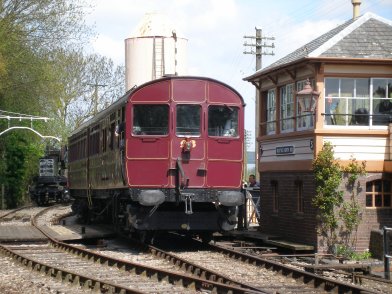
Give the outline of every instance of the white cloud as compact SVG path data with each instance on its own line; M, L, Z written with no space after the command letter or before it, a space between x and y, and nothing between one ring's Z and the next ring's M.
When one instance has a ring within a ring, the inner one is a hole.
M124 46L124 41L120 42L105 35L99 35L96 39L96 41L92 43L94 51L99 54L110 58L114 61L114 63L119 65L124 64L125 57L124 54L125 51Z
M193 20L193 25L201 29L221 29L226 23L234 21L237 17L237 12L238 10L234 0L213 0L209 2L206 7L203 7ZM202 3L204 1L196 1Z
M95 51L112 59L119 64L124 64L124 40L133 32L145 13L150 12L160 12L166 14L176 26L176 30L179 35L188 39L188 70L189 74L207 76L221 80L232 86L242 94L247 104L246 128L254 131L254 97L255 89L250 83L244 82L242 78L253 73L255 69L255 55L243 55L244 48L244 35L255 35L255 25L263 29L263 36L275 37L275 56L262 56L264 67L331 29L343 23L352 17L352 8L350 0L326 0L314 1L310 0L288 1L230 0L125 0L95 0L96 10L87 18L90 23L95 22L99 35L92 45ZM362 14L369 11L388 19L392 19L392 0L367 0L362 2L361 9Z

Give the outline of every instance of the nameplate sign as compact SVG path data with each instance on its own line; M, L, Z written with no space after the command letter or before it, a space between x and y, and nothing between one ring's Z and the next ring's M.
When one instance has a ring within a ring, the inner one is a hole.
M295 147L293 146L279 146L281 147L276 147L276 155L288 155L295 154Z

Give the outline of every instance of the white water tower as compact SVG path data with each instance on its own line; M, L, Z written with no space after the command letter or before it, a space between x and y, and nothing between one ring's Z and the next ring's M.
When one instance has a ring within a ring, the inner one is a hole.
M161 77L167 75L187 75L187 39L179 36L175 28L170 23L166 17L158 13L147 13L138 26L134 34L125 40L125 61L126 83L126 91L135 86L138 86L144 83Z

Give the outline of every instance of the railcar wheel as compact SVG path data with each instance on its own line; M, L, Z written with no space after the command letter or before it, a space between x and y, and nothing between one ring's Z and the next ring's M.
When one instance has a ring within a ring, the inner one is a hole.
M138 238L141 243L146 244L153 244L155 235L154 236L154 232L150 231L142 230L144 231L138 231Z
M213 233L211 232L205 232L200 234L199 233L199 237L202 241L202 242L207 244L213 240Z
M90 212L87 203L88 202L77 200L72 204L72 210L78 217L78 222L81 224L86 224L90 223Z
M36 200L37 204L37 205L41 207L41 206L45 206L47 203L46 198L45 200L45 196L39 195L38 195Z

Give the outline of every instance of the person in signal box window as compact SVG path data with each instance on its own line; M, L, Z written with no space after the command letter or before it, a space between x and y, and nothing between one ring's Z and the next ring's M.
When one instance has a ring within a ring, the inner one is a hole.
M251 174L250 176L249 174L249 180L248 178L249 183L249 187L260 187L259 181L258 183L256 180L256 179L255 175Z

